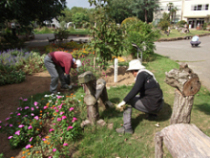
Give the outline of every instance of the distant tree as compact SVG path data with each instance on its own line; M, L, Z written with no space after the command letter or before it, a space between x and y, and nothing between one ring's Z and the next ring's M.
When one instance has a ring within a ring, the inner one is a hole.
M136 15L137 17L143 21L147 22L147 23L152 21L153 19L153 12L155 12L159 7L158 0L133 0L133 4L132 2L131 7L133 11ZM144 19L142 19L142 14L144 17Z
M89 20L88 16L86 14L79 12L74 14L73 13L72 19L72 23L73 21L75 25L76 24L77 27L81 27L83 22L88 22Z
M109 5L110 9L110 12L109 13L111 18L112 18L117 22L115 23L120 23L125 19L129 17L131 17L135 15L132 12L132 8L130 8L130 4L134 1L132 0L111 0L108 5Z
M7 21L15 20L21 25L27 25L31 23L31 21L36 21L41 24L46 20L50 20L58 16L58 15L62 15L62 11L66 6L66 0L1 0L0 3L0 13L1 17L0 19L0 23L3 23Z

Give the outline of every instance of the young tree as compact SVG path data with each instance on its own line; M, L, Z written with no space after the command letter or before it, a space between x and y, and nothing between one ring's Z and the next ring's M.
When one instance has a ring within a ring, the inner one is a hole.
M123 38L122 33L122 29L116 25L116 23L112 21L111 20L108 13L109 13L109 0L89 0L90 5L95 5L96 12L95 15L95 27L92 27L92 34L93 38L91 41L91 45L94 47L96 54L99 58L99 62L100 62L102 67L106 69L109 60L111 60L113 55L118 55L119 51L122 47L122 42Z

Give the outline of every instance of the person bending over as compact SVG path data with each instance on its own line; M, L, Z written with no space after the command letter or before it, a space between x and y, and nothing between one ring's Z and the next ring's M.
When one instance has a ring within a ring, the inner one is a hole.
M70 83L70 76L69 74L71 70L71 68L77 68L81 66L81 62L82 61L73 59L72 55L69 53L61 51L56 51L50 53L45 56L44 63L47 69L51 76L50 91L51 93L55 94L57 93L58 79L59 77L61 84L61 89L70 89L72 88L71 84L70 86L67 84L70 84L65 81L67 77Z
M199 35L195 35L195 37L194 35L190 43L192 46L193 47L194 46L198 46L201 42L199 40Z
M132 134L133 130L131 124L131 120L132 108L134 108L138 110L152 115L156 115L162 108L163 104L163 94L158 82L157 82L153 73L146 69L145 68L138 59L129 62L129 68L126 70L129 71L136 77L134 86L131 90L123 100L122 102L117 105L117 108L122 108L125 104L129 104L129 105L124 111L123 116L123 120L124 122L123 127L119 128L116 129L116 132L121 133L128 133ZM140 92L140 95L136 95L139 94Z

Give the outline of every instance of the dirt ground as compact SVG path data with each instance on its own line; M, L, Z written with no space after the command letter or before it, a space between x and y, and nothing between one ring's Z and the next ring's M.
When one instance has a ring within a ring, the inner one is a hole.
M10 113L15 111L19 104L19 99L20 97L25 98L29 97L35 94L49 91L50 77L49 73L47 71L43 72L34 74L31 76L26 76L26 80L23 82L18 84L14 84L2 86L0 86L0 120L3 121L8 117L9 117ZM134 77L129 73L125 73L126 67L120 67L118 70L118 82L114 83L114 72L113 68L108 69L106 72L106 76L102 77L103 78L104 78L107 84L107 87L114 86L125 85L129 85L133 83L134 83ZM9 144L9 140L7 139L7 135L5 134L0 133L0 153L4 153L4 157L8 158L12 157L19 158L21 157L21 152L20 154L21 149L11 149ZM61 87L58 87L58 92L60 88Z

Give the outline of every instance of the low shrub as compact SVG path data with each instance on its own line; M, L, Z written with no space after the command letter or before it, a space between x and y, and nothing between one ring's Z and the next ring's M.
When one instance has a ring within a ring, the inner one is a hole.
M25 73L21 70L15 70L17 69L13 66L5 65L0 64L0 86L3 85L17 83L19 83L25 80Z

